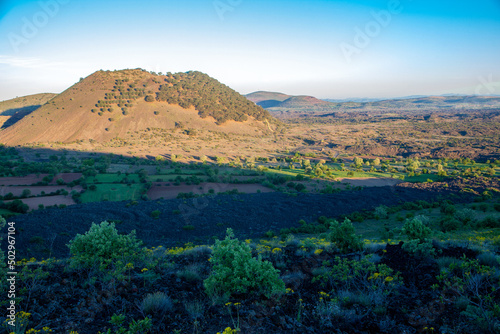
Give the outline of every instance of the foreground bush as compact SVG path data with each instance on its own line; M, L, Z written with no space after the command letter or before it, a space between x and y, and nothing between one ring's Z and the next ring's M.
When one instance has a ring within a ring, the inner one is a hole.
M428 257L436 255L432 245L432 241L430 238L432 234L432 230L423 223L422 220L417 217L411 219L407 219L403 227L403 233L407 235L408 241L403 244L403 249L416 256L421 257Z
M208 296L222 295L228 297L232 294L237 293L247 293L252 292L261 293L268 297L272 295L281 294L285 293L285 286L283 281L279 277L279 272L269 261L263 261L260 254L258 258L252 258L251 248L234 237L233 229L228 229L226 238L223 240L217 240L213 249L213 254L210 260L213 266L210 276L203 282Z
M105 268L119 260L126 261L132 260L140 254L140 246L142 242L136 238L134 231L127 235L119 235L114 223L109 223L106 220L99 225L93 223L88 232L82 235L78 234L74 239L70 241L69 245L71 257L71 263L73 267L92 267L96 265Z

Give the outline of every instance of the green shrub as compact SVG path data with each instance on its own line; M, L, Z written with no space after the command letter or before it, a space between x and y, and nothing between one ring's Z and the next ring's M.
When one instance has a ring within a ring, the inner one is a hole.
M159 217L161 213L161 211L159 210L155 210L151 212L151 217L156 219L159 218Z
M435 255L435 251L429 238L432 234L432 230L421 222L421 220L417 218L407 219L404 225L402 230L404 234L406 234L409 240L403 244L403 249L412 254L419 257L426 257Z
M120 235L116 229L115 224L105 221L98 225L93 223L88 232L82 235L78 234L69 244L72 266L91 267L98 265L102 267L106 267L113 263L114 265L117 260L132 261L140 255L140 246L142 242L136 239L135 230L127 235Z
M305 190L307 188L302 184L296 184L295 189L296 191L301 192Z
M449 216L445 216L440 222L441 229L444 233L445 232L451 231L459 229L463 227L463 223L460 221L456 219Z
M476 215L475 211L470 209L464 208L465 209L461 209L455 212L453 216L458 220L463 223L466 224L473 222L475 219Z
M144 334L149 333L152 327L152 320L148 317L142 320L137 321L133 320L128 324L128 330L125 326L126 315L120 314L118 315L114 313L109 322L113 327L114 331L108 329L104 334L120 333L127 334Z
M423 243L427 238L431 236L432 230L428 227L423 224L421 220L417 218L407 219L403 227L403 231L407 236L411 240L417 240Z
M391 268L384 264L377 264L373 263L372 255L368 255L358 260L345 258L335 257L330 268L329 260L326 266L321 267L321 270L317 270L318 274L311 282L319 282L322 287L339 291L368 292L379 291L386 296L395 291L402 284L402 280L399 276L399 273L395 273Z
M496 218L492 216L488 216L484 218L484 219L477 223L477 227L482 228L495 228L500 227L500 218Z
M477 258L480 264L486 266L494 268L495 267L500 267L500 256L498 256L493 253L488 252L486 253L479 254Z
M339 249L343 252L347 253L353 251L358 251L363 250L364 244L359 235L357 235L354 227L349 219L345 218L344 223L339 223L336 221L332 221L330 228L330 232L327 237L329 241L336 244Z
M178 271L176 274L177 277L185 280L189 282L194 282L200 280L201 280L200 270L201 270L200 266L197 264L187 265L184 269Z
M268 297L278 294L283 294L285 290L284 282L279 277L279 271L274 268L270 262L262 260L261 255L257 258L252 258L251 248L246 244L241 242L235 238L232 229L227 229L227 237L223 240L217 240L213 249L213 253L210 260L213 265L212 271L210 275L204 282L204 284L207 294L211 296L222 295L229 297L233 293L248 293L250 292L261 293Z
M456 209L454 205L447 203L443 203L440 207L441 214L442 213L452 215L456 212Z
M375 216L377 220L380 219L387 219L388 217L388 213L387 208L388 210L387 206L383 205L379 205L381 206L376 207L374 213Z
M161 314L165 312L173 309L173 303L171 299L163 292L158 292L151 294L147 294L144 298L141 304L141 309L144 314Z

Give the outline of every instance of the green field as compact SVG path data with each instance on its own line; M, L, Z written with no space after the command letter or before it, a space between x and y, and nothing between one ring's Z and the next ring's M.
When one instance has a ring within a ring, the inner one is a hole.
M151 182L174 182L177 177L181 177L184 179L188 178L190 176L195 176L192 174L172 174L170 175L151 175L147 177L147 180ZM197 178L205 180L207 176L200 176L196 175ZM157 181L160 180L162 181Z
M170 176L181 175L205 175L204 170L202 169L196 169L182 168L184 169L177 168L175 169L171 168L169 169L162 169L160 170L160 174L166 174Z
M18 213L15 213L11 211L6 209L1 209L0 207L0 216L8 217L14 215L18 215Z
M87 183L96 183L94 184L103 183L120 183L124 181L124 180L128 180L135 183L139 183L139 176L136 174L131 174L127 176L122 174L121 175L117 174L98 174L98 175L90 177L89 176L86 180Z
M123 184L96 184L96 190L92 190L88 189L87 191L83 193L81 197L82 203L105 201L116 201L133 200L137 200L141 198L141 193L144 188L142 184L131 184L130 186Z

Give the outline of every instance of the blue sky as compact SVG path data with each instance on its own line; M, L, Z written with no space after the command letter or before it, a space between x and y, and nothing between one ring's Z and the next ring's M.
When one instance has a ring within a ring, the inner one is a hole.
M251 0L121 1L69 0L19 1L0 1L0 100L41 92L61 92L77 81L99 69L111 70L138 67L158 72L202 71L244 94L259 90L279 91L289 94L305 94L323 98L376 97L392 97L422 94L427 95L453 93L478 94L500 94L500 0L479 0L474 2L450 0L294 1Z

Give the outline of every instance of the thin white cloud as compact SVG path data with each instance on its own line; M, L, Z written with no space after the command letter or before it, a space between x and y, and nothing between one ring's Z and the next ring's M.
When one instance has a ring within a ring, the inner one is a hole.
M43 59L32 57L19 57L3 55L0 55L0 64L18 68L33 69L50 69L48 70L56 69L58 70L70 68L75 68L76 64L72 64L65 62L48 61Z

